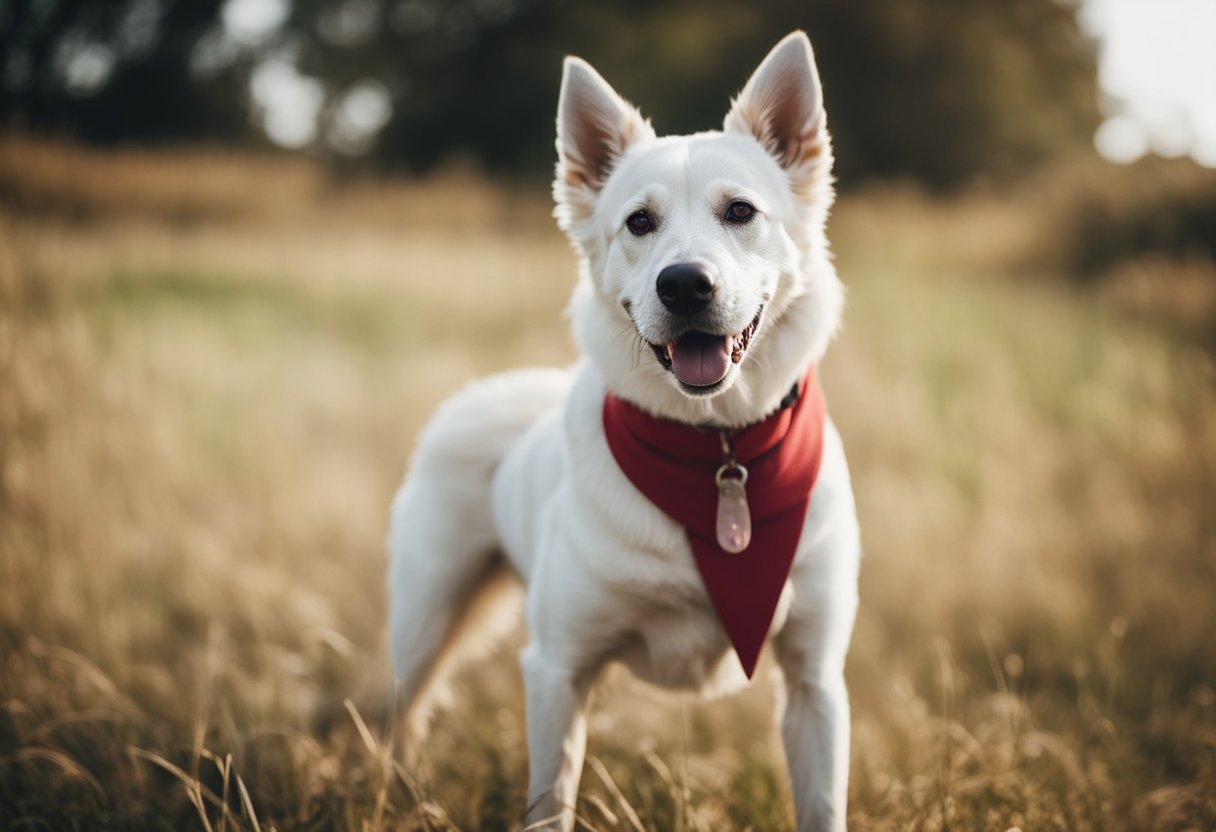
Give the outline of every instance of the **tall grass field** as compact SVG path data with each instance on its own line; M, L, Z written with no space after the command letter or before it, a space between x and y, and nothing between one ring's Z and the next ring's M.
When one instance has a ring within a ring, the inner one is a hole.
M0 139L0 829L501 830L516 827L525 807L526 763L518 635L459 675L416 760L398 754L386 625L386 513L419 429L436 404L474 377L511 367L575 360L562 311L575 278L575 257L552 223L544 190L495 185L459 170L419 182L340 177L301 161L204 151L92 151L10 135ZM975 189L948 200L893 186L845 196L830 231L849 298L845 327L821 369L828 400L851 461L864 538L860 614L847 668L853 727L849 813L850 830L1214 830L1216 825L1216 267L1202 249L1121 250L1144 186L1113 186L1106 168L1042 174L1008 195ZM767 657L751 690L720 702L670 696L612 672L596 693L578 814L582 830L792 830L794 814L773 713L776 689ZM1148 175L1198 205L1216 204L1216 184L1170 168ZM1099 265L1066 257L1082 232Z

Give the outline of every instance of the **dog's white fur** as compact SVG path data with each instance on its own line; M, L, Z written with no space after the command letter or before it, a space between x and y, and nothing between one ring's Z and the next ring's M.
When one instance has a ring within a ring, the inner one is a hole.
M416 730L423 724L425 695L463 645L487 642L500 628L506 596L489 589L512 583L493 578L514 572L526 587L525 617L531 640L523 653L530 766L528 823L569 830L583 761L588 690L607 662L619 662L652 684L719 694L746 683L694 565L685 531L637 491L618 468L606 444L600 412L608 390L657 415L687 423L732 427L757 422L773 411L807 366L820 360L839 322L843 297L823 231L831 200L831 153L817 72L808 38L796 31L774 47L735 100L721 132L663 138L588 65L575 57L565 61L558 116L557 218L581 256L581 273L569 310L585 359L570 370L523 370L476 382L443 405L425 431L393 508L390 537L393 656L403 698ZM853 497L840 437L829 421L822 466L791 573L768 639L785 681L783 732L800 830L844 829L850 716L842 672L855 614L859 542ZM762 307L762 322L748 350L717 387L705 393L683 387L646 343L666 344L677 326L656 295L656 276L666 265L691 261L708 264L719 280L709 313L716 331L739 332ZM741 198L757 208L754 220L742 225L722 221L724 205ZM641 207L657 219L654 232L638 237L626 229L626 219Z

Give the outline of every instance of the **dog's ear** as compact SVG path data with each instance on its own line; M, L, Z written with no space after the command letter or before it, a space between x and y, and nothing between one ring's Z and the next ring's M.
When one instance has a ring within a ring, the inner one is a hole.
M559 219L568 230L568 224L589 215L593 201L620 156L634 142L655 137L653 129L636 108L621 98L589 64L577 57L567 57L564 63L557 119L557 140L558 160L554 185L554 195L559 207Z
M790 175L795 186L809 187L817 181L824 180L831 163L831 150L822 101L822 90L810 42L805 33L796 30L779 42L769 53L734 100L724 123L724 131L753 135Z

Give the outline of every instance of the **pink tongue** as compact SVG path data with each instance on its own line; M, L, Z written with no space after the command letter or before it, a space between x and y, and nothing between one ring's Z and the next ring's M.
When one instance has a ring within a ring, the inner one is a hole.
M676 342L670 344L672 368L679 380L690 386L709 386L721 381L728 371L730 360L728 346L729 336L715 336L704 333L693 332L685 335Z

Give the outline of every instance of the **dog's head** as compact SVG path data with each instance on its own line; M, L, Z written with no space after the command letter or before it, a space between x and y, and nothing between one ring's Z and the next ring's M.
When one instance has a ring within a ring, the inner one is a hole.
M753 73L726 116L723 131L657 138L649 123L586 63L574 57L565 61L557 123L556 217L580 254L583 272L570 309L576 335L612 390L656 414L692 423L745 424L773 410L810 363L819 360L839 322L843 294L830 260L823 226L832 200L831 151L819 80L809 39L797 31L780 42Z

